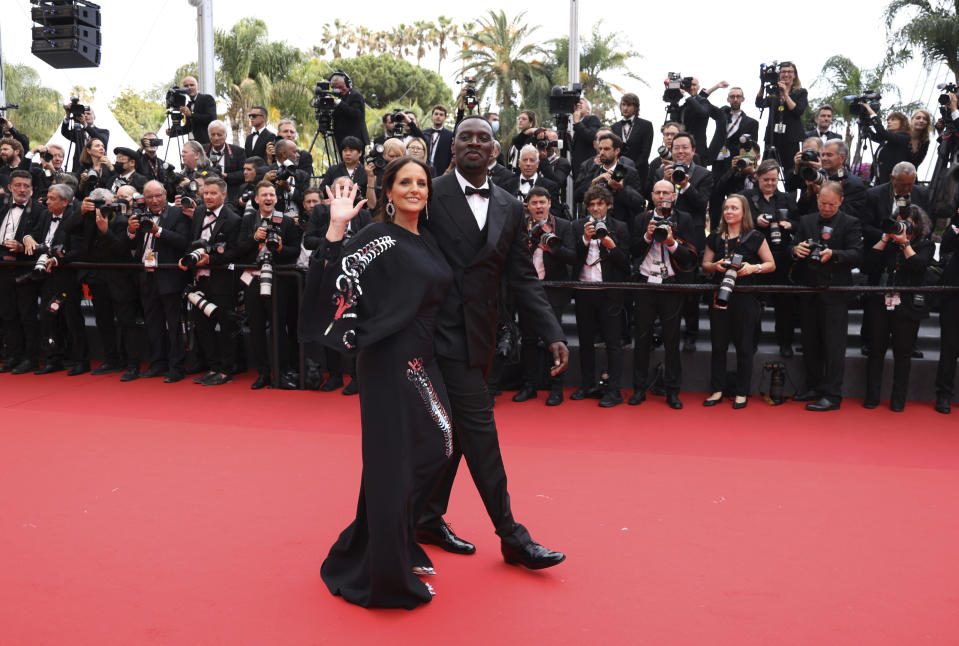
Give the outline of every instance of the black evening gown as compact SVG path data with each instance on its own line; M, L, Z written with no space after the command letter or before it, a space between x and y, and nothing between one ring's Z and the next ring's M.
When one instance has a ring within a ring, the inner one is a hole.
M452 431L447 394L434 356L433 341L436 316L452 283L452 273L437 245L428 232L417 235L389 222L367 226L346 243L326 243L314 252L306 284L299 330L304 340L320 341L342 351L356 353L361 412L363 468L356 519L341 533L322 566L320 574L331 592L364 607L399 607L411 609L432 599L427 587L412 571L413 566L431 566L430 560L414 538L415 524L452 450Z

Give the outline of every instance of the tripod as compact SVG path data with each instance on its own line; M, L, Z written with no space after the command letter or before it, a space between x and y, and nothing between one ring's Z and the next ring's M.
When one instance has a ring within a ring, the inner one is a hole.
M182 124L174 124L172 117L173 110L167 110L167 118L164 123L168 125L171 132L168 138L162 161L166 163L171 144L172 144L175 139L178 156L179 158L182 153L182 149L180 137L188 137L188 133L182 131Z
M318 127L318 129L312 141L308 151L311 155L321 133L323 137L322 154L322 158L326 160L326 167L328 168L340 161L340 157L333 134L327 129L322 129Z
M858 158L860 164L867 149L872 160L871 164L869 181L866 184L872 184L872 181L876 174L876 155L870 135L870 124L868 120L864 120L861 115L858 120L858 133L857 152L853 159L854 163Z

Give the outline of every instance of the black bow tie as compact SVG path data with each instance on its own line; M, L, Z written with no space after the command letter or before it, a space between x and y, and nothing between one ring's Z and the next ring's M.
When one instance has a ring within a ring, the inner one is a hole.
M24 204L14 203L14 207L18 207L22 209L24 209L28 206L27 205L25 202Z
M55 216L50 220L53 222L60 222L62 218L62 216Z
M534 184L534 180L533 179L521 178L521 183L533 185L531 184Z
M475 194L487 199L490 197L491 192L489 188L476 188L469 185L465 187L465 193L466 197L468 197Z

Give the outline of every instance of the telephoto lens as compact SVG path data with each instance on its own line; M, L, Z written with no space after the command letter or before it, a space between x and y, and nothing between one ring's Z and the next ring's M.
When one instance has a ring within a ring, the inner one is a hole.
M605 220L596 220L591 217L590 221L594 226L594 233L593 237L600 240L608 236L608 228L606 224Z
M675 184L680 184L687 180L689 171L689 167L681 162L678 162L674 164L672 171L672 182Z
M272 254L267 252L260 255L257 261L260 273L260 296L269 297L272 295L272 290L274 274L273 273Z
M742 266L743 262L743 258L741 254L734 254L731 259L727 261L727 268L723 277L718 291L715 300L717 308L722 309L728 308L729 301L736 283L737 273Z
M187 298L191 305L203 313L206 317L211 318L217 309L216 305L205 298L204 292L198 290L187 293Z

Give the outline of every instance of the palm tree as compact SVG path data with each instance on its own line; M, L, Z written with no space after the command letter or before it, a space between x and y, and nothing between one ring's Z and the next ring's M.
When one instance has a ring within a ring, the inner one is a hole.
M886 28L894 42L900 44L903 48L896 53L904 60L912 56L912 49L917 49L921 52L923 63L928 67L934 62L940 61L945 63L955 78L959 78L959 0L892 0L885 9ZM905 24L897 30L893 31L893 25L904 15L906 20Z
M45 144L64 116L59 93L55 90L43 86L38 72L29 66L20 64L14 65L3 64L3 73L5 81L6 98L8 102L19 105L19 109L6 113L16 128L30 139L31 145Z
M314 47L312 53L317 56L324 56L329 52L334 59L342 58L342 47L352 44L355 40L355 33L349 22L344 22L338 18L333 21L332 26L329 22L323 25L321 36L321 44Z
M434 41L436 32L436 26L433 22L425 20L414 21L411 29L416 47L416 63L418 67L424 57Z
M453 22L452 18L442 15L437 18L437 22L434 36L439 58L437 73L441 73L441 66L444 59L448 56L447 43L450 41L455 42L459 36L459 27Z

